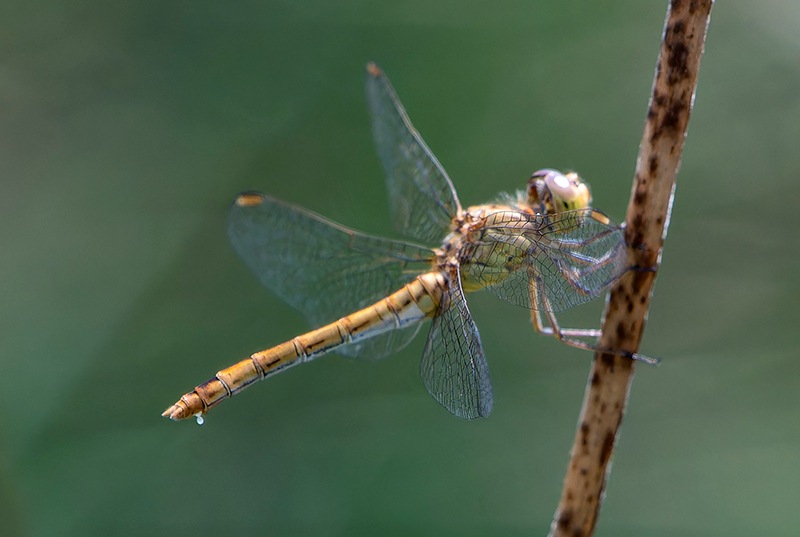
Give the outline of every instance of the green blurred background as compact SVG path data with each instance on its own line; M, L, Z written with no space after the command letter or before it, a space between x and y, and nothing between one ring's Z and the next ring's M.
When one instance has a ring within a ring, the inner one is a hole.
M307 328L301 316L262 289L232 252L225 235L226 208L241 189L260 189L360 229L391 236L382 173L373 150L363 88L364 64L374 58L388 72L416 125L453 178L465 205L521 187L532 170L545 167L577 169L593 186L595 205L619 220L625 213L667 3L632 0L599 6L577 1L425 2L220 2L192 1L5 3L0 24L0 278L0 534L5 536L246 534L300 536L545 535L556 506L591 356L532 333L526 312L482 293L469 298L491 365L495 389L495 411L489 419L463 423L447 414L426 393L416 374L424 337L389 360L369 364L331 356L270 380L214 410L204 427L166 421L159 413L185 391L249 352L287 340ZM800 5L790 1L750 2L720 1L714 11L669 232L642 351L665 359L659 368L638 367L597 536L796 535L800 454L797 225L792 208L800 196ZM596 326L600 301L565 316L565 325Z

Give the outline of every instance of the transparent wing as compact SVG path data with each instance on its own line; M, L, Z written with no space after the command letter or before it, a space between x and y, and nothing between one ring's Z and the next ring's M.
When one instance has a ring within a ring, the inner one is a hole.
M524 307L562 311L597 297L629 268L624 237L621 228L613 225L603 213L592 208L547 215L521 215L517 213L499 213L492 216L492 222L484 228L477 246L481 248L485 262L473 263L467 262L462 269L501 298ZM507 276L498 277L498 272L507 271Z
M386 174L393 221L398 232L428 244L439 244L448 232L451 221L460 210L460 205L452 182L413 126L388 79L376 65L369 63L367 70L367 96L372 117L373 131L378 153Z
M383 358L398 351L410 343L419 331L423 323L419 322L404 327L379 334L355 343L350 343L337 349L336 352L345 356L369 359L373 360Z
M408 243L366 235L337 224L311 212L260 193L243 193L238 196L229 213L228 232L230 240L236 251L265 287L303 313L313 326L321 325L368 306L395 291L430 266L431 250ZM416 333L418 325L341 348L342 354L379 357L403 347Z
M487 364L481 343L479 333L469 311L456 273L451 278L451 284L443 296L437 314L433 320L421 363L420 372L424 385L433 398L458 418L470 419L489 416L493 403L492 387Z

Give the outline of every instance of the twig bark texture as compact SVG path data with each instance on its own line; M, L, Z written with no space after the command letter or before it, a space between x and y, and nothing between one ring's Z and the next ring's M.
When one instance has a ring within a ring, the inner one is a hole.
M630 271L611 290L605 313L600 347L637 352L642 337L657 269L668 224L674 188L694 97L699 67L713 0L672 0L668 9L644 132L637 161L634 182L626 216L626 236L633 265L647 270ZM586 391L561 498L550 532L553 537L587 537L593 534L632 379L634 361L598 351L595 356Z

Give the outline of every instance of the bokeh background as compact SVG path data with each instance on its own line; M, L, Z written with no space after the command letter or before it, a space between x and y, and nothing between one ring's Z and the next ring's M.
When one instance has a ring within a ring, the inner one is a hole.
M307 328L301 316L262 289L230 249L225 232L226 211L237 191L257 188L359 229L391 236L381 169L374 153L363 91L364 63L376 59L388 72L414 121L455 182L464 204L478 203L522 186L531 171L545 166L578 170L592 185L596 205L617 220L624 216L667 2L629 1L598 5L577 1L426 2L276 2L151 1L112 3L89 0L73 2L6 2L0 24L0 484L0 534L5 536L246 534L291 536L545 535L557 503L591 357L532 333L526 312L482 293L469 298L488 354L495 387L495 411L489 419L462 423L428 397L416 373L424 337L385 362L366 363L330 356L272 379L214 410L203 427L163 420L161 410L220 368L258 349L284 341ZM800 6L795 1L719 1L713 16L670 227L642 351L663 358L662 367L638 367L597 536L796 535L800 476L797 201L800 197ZM567 314L565 325L597 326L601 303Z

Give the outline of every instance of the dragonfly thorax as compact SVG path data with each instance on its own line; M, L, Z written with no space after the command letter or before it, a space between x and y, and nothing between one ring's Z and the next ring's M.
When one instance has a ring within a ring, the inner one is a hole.
M517 231L520 226L524 226L530 219L524 207L517 204L509 204L495 203L473 206L462 212L453 222L453 230L444 240L441 248L437 249L436 265L439 270L449 272L457 266L461 276L461 287L467 292L477 291L491 285L502 283L512 272L520 267L523 261L520 252L526 251L532 246L526 238Z
M591 195L587 184L574 172L563 174L555 170L544 169L533 173L529 181L527 190L517 192L516 196L504 195L495 203L473 206L462 212L454 219L451 227L452 231L445 239L441 249L437 250L437 263L442 270L457 266L460 271L462 288L469 292L501 284L524 265L526 261L546 239L543 231L557 213L589 208Z

